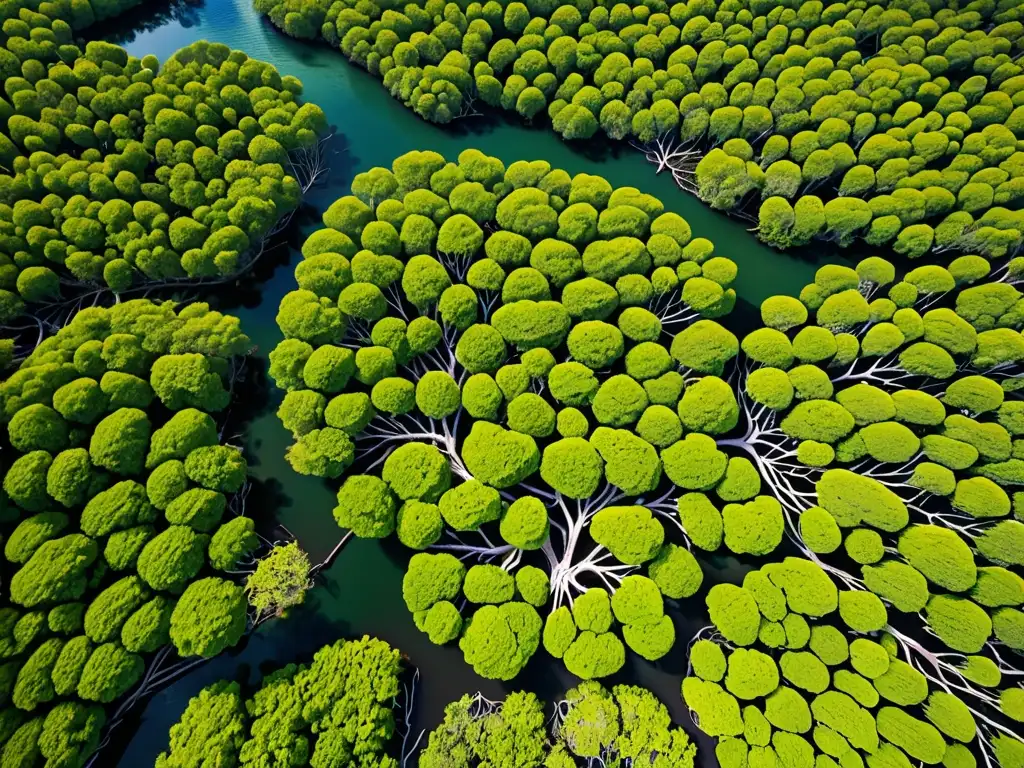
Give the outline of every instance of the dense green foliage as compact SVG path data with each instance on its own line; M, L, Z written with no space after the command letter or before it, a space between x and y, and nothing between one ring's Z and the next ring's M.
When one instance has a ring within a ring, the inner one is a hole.
M1009 651L1022 648L1024 519L1021 387L1024 349L1020 258L1001 266L976 255L904 273L879 257L821 269L798 298L773 296L760 307L763 325L740 340L718 322L731 308L736 267L648 196L532 163L503 164L469 149L453 164L432 153L411 153L356 177L352 196L334 202L305 246L296 290L283 299L277 320L286 338L271 355L271 374L286 393L279 415L297 439L288 456L297 471L340 479L336 520L363 538L397 537L415 553L403 581L403 597L419 628L437 643L458 642L466 660L482 677L516 677L540 644L583 680L612 675L624 666L626 646L648 660L664 658L677 638L663 601L693 596L703 578L690 547L758 556L771 554L787 530L809 559L788 558L707 592L709 614L729 654L705 641L692 646L684 695L707 733L722 737L719 762L744 766L752 759L813 762L815 752L846 765L881 751L890 760L966 760L975 717L1017 717ZM1004 768L1016 766L1013 730L978 730L977 749ZM922 615L934 636L921 644L889 626L891 611ZM477 700L464 700L452 715L476 723Z
M5 5L2 12L4 21L11 19L24 20L32 28L30 21L36 21L36 15L42 15L53 21L61 21L54 33L82 33L93 25L127 12L139 4L139 0L84 0L80 2L64 2L48 3L37 0L16 0ZM4 47L19 58L34 53L41 59L45 56L72 57L78 54L75 46L59 36L39 35L26 36L20 24L8 29L4 28L5 39L12 42Z
M967 677L955 678L959 671L940 657L921 657L921 646L895 631L879 631L885 623L885 607L869 592L839 590L824 569L806 560L791 558L747 574L742 587L714 586L707 598L714 625L691 644L689 673L683 684L683 696L703 732L718 738L716 754L723 768L761 761L799 766L876 764L910 765L914 763L973 766L976 752L1006 768L1016 765L1011 756L1019 739L1013 730L998 723L973 694ZM861 617L878 610L881 623L860 627L850 624L854 606ZM750 636L738 636L745 620L761 627ZM876 604L873 610L860 597L869 597Z
M824 266L797 299L777 295L761 304L763 327L748 334L740 344L744 359L736 390L745 415L744 435L724 442L750 456L768 489L781 503L790 529L808 557L825 565L846 590L828 602L837 624L854 633L891 632L888 650L924 673L917 682L900 680L878 693L900 706L920 703L929 690L954 692L977 717L1014 717L1014 653L1024 649L1024 577L1024 493L1024 404L1020 399L1024 370L1024 298L1018 288L1024 264L1019 257L1000 267L977 255L955 259L948 267L921 266L898 277L894 265L878 257L866 258L854 267ZM722 636L734 644L792 648L786 626L776 629L757 619L756 607L771 624L785 620L768 612L762 595L747 601L716 587L708 597L712 618ZM907 714L879 710L877 733L918 761L940 762L944 743ZM1011 767L1016 743L1010 730L980 729L978 747L986 758ZM920 641L903 636L888 623L892 611L921 616L931 634ZM703 683L690 683L693 700L718 700ZM960 742L972 741L975 731L949 733L937 719L933 725ZM836 687L856 699L849 677ZM822 666L805 687L816 694ZM722 746L735 760L740 746ZM711 731L725 726L701 717Z
M355 177L352 195L333 202L322 218L327 227L307 238L296 274L299 288L283 298L277 319L286 339L271 353L270 374L286 393L278 414L296 439L287 459L298 472L342 479L335 515L339 525L362 537L396 536L415 551L402 590L418 626L437 644L458 640L467 661L480 675L510 680L541 645L583 679L608 676L624 665L626 645L649 661L664 657L676 639L662 600L693 596L702 582L700 566L676 535L683 532L700 548L763 555L773 550L784 534L779 502L759 494L760 480L747 458L729 459L711 437L731 431L740 416L736 399L720 374L739 348L738 339L712 319L727 314L734 302L735 263L714 255L710 241L692 238L687 223L651 196L582 173L574 178L544 162L504 164L469 149L454 164L432 152L413 152ZM662 497L641 507L637 500L666 488Z
M161 65L152 54L141 59L112 44L93 40L80 49L72 32L120 11L118 2L76 2L8 3L0 12L3 28L0 68L5 90L0 96L0 322L12 319L28 303L49 303L96 286L123 292L133 285L195 281L237 274L246 266L276 223L297 207L305 180L288 155L313 149L327 125L321 108L298 101L303 87L295 77L280 75L271 65L224 46L200 41L178 51Z
M491 702L479 694L465 696L445 708L443 723L417 742L408 738L411 714L410 682L402 686L400 653L382 641L364 636L361 640L340 641L317 652L311 665L291 665L265 676L256 692L246 698L240 684L224 680L209 686L192 699L178 722L170 730L170 748L158 757L154 768L184 768L188 766L275 765L364 768L399 768L398 734L404 735L403 750L421 745L415 759L420 768L488 768L492 766L562 768L593 765L593 759L600 757L605 768L626 768L642 764L657 768L692 768L696 749L684 730L672 724L667 709L649 690L620 684L609 691L593 680L569 691L556 706L552 729L543 703L532 693L514 692L501 702ZM414 757L407 751L401 757L403 766Z
M948 269L933 265L912 270L897 282L892 265L876 257L863 260L855 269L828 265L801 294L802 302L777 296L761 307L765 327L748 335L741 345L749 364L740 395L752 417L744 438L735 442L749 453L783 505L809 551L843 565L843 555L853 559L856 569L850 577L901 612L922 613L937 637L953 651L979 654L992 638L1018 651L1024 646L1017 626L1024 595L1020 569L1024 562L1024 497L1017 489L1024 483L1024 405L1019 398L1024 368L1024 299L1016 287L1024 262L1018 259L994 271L987 260L976 256L955 260Z
M654 768L692 768L696 749L683 729L672 725L667 709L651 692L639 687L619 685L609 691L593 680L569 690L565 699L556 705L555 724L549 739L543 705L533 693L514 692L501 702L491 702L479 695L466 696L446 707L444 721L432 732L418 758L420 768L488 768L492 766L524 766L554 768L601 765L607 768L625 768L642 765Z
M358 640L340 641L319 649L310 664L291 664L264 677L258 690L244 699L238 682L220 681L208 687L190 701L179 722L170 729L170 748L158 757L155 768L183 768L202 765L217 766L256 765L369 768L398 768L399 762L389 754L396 725L392 709L400 689L401 662L399 652L380 640L366 636Z
M246 481L246 463L238 448L221 444L215 417L228 403L239 357L251 346L237 319L196 304L177 309L171 304L137 300L79 312L68 326L40 344L0 386L0 413L11 448L5 450L0 519L8 577L0 613L0 651L4 672L0 695L4 721L20 727L0 756L3 765L34 765L32 755L63 739L79 746L54 765L80 766L96 746L105 712L92 704L112 703L141 680L147 656L170 643L181 656L212 656L238 641L246 627L246 603L242 587L217 574L232 569L258 546L251 520L239 515L230 501Z
M329 40L424 118L445 124L483 102L533 119L545 112L563 138L629 140L713 207L757 218L760 239L784 249L821 239L932 262L947 251L972 255L904 271L877 257L823 268L797 298L774 296L760 307L763 326L739 339L727 328L737 267L652 196L535 162L509 165L468 149L455 162L421 151L359 174L308 239L277 319L285 340L269 355L295 471L338 480L336 522L362 538L396 537L412 551L402 592L417 627L437 644L458 643L467 664L486 678L515 678L541 645L584 682L559 703L550 738L533 694L513 694L501 706L473 696L451 705L420 759L430 766L690 766L695 748L648 691L593 682L625 667L627 647L650 662L665 658L677 640L665 603L695 596L704 578L692 549L764 558L788 535L808 557L769 564L705 595L713 628L691 643L683 696L726 768L907 768L911 763L1021 768L1024 745L1011 723L1024 720L1014 654L1024 651L1024 297L1020 294L1024 112L1020 8L1009 3L787 3L699 0L667 5L421 2L398 7L370 0L257 0L257 7L291 35ZM295 543L273 549L242 586L222 576L257 548L252 524L229 501L245 484L246 463L208 415L226 410L246 338L233 320L207 309L134 302L82 313L0 386L6 436L1 514L8 597L0 608L0 764L81 765L98 743L107 705L137 684L147 655L168 644L182 656L211 657L237 642L247 627L246 594L257 618L285 614L310 588L308 560ZM79 2L4 9L0 158L0 321L74 288L224 277L237 272L302 192L293 160L313 147L326 121L315 105L300 105L301 83L239 52L201 41L160 63L100 42L77 48L72 32L121 9ZM323 649L311 666L280 670L244 705L238 685L216 684L192 702L159 764L399 765L390 742L399 668L397 652L368 638ZM917 641L901 631L918 619L930 632Z
M419 768L474 768L478 766L505 765L540 765L550 750L544 706L533 693L513 692L501 703L490 702L478 694L474 696L467 695L445 707L443 721L430 734L418 758Z
M827 4L798 0L776 3L753 0L623 3L609 0L452 2L425 0L403 4L371 0L255 0L256 9L293 37L323 40L378 77L392 94L425 119L442 124L474 111L474 102L514 112L530 121L548 115L553 129L566 139L588 139L596 134L641 145L651 160L714 207L756 217L760 238L783 249L825 239L846 247L861 240L875 247L888 246L911 258L952 249L998 257L1020 248L1024 226L1021 216L1024 121L1024 70L1019 60L1024 26L1019 5L1010 0L961 3L926 2L891 4L870 0Z

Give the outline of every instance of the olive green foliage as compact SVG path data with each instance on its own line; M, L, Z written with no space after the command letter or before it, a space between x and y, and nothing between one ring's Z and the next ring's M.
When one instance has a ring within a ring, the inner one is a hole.
M252 521L242 515L247 466L240 449L222 444L214 417L229 401L234 379L251 344L237 320L196 303L185 307L135 300L79 312L67 326L41 343L0 385L0 411L12 444L4 478L3 533L9 577L5 581L0 657L12 684L4 698L16 709L50 723L37 738L44 755L64 738L77 747L56 761L80 767L97 745L106 705L116 701L139 681L153 652L171 644L181 656L212 656L238 641L246 627L246 604L241 587L215 574L236 569L258 547ZM184 355L207 363L205 378L197 381L184 370L171 370L158 382L159 362ZM186 393L191 406L179 402Z
M400 6L362 0L256 0L255 7L288 35L309 40L321 39L381 80L391 94L425 120L443 124L477 112L478 104L515 113L529 122L545 120L565 139L587 140L597 135L640 145L660 170L671 169L678 183L717 209L754 214L760 239L783 250L821 239L846 247L862 242L912 258L954 250L987 256L1013 254L1022 239L1020 148L1024 125L1019 94L1019 12L1013 3L984 2L950 9L938 3L895 8L886 5L653 2L642 5L584 2L560 6L556 3L445 4L442 0ZM643 209L589 219L574 215L575 226L628 236L647 223ZM469 225L489 213L495 201L468 188L459 198L458 241L471 242L476 233ZM386 181L374 178L363 186L386 197Z
M0 222L4 245L0 259L0 320L7 321L25 305L68 298L79 286L101 286L118 293L137 286L219 279L242 272L276 224L295 209L310 178L296 178L288 153L314 150L327 125L323 111L314 104L301 104L302 85L295 77L280 75L273 66L217 43L197 42L174 53L162 66L153 55L140 59L111 44L95 41L78 48L72 31L119 12L128 3L82 2L73 4L20 3L4 10L5 44L1 57L5 84L4 129L0 136Z
M309 664L293 664L264 676L258 689L244 695L238 683L222 680L209 685L191 699L177 723L170 728L168 748L157 757L156 768L171 768L208 763L221 765L266 764L283 760L289 765L334 766L357 755L364 765L396 766L395 760L389 756L395 731L394 699L400 694L403 670L400 652L379 639L364 636L360 639L340 640L317 651Z

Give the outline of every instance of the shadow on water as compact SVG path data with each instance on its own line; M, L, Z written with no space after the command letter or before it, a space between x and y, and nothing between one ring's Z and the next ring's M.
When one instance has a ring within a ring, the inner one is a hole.
M242 397L231 417L250 464L254 485L247 510L262 523L275 520L296 536L316 563L329 553L342 534L333 519L334 491L325 481L296 474L283 458L291 439L274 415L282 396L267 378L267 355L282 338L274 320L280 299L294 287L293 271L303 238L320 225L320 216L332 201L346 193L355 175L413 149L434 149L452 160L471 146L505 161L544 159L557 169L603 175L615 186L634 186L655 196L690 222L695 237L711 238L718 254L732 258L740 267L735 286L741 298L729 321L738 334L757 322L759 302L776 292L794 293L813 278L814 269L827 255L819 248L795 259L763 246L738 222L712 210L676 187L669 174L655 175L653 167L627 145L596 142L564 143L547 126L525 126L507 114L491 113L443 127L427 124L392 98L370 74L349 65L338 51L285 38L253 12L249 0L177 1L154 8L149 3L98 31L100 36L125 45L134 56L152 53L164 60L180 47L200 39L221 42L273 63L281 72L299 77L305 85L304 99L319 103L335 131L329 147L330 176L310 192L286 229L276 237L249 275L203 299L238 316L255 347ZM266 623L240 647L225 653L155 695L119 732L101 764L146 768L167 745L168 730L200 688L224 677L255 685L263 672L309 658L315 649L342 636L373 634L400 648L423 673L414 727L431 728L441 720L444 706L464 693L479 691L496 700L512 690L529 689L551 702L578 681L560 663L539 652L512 684L480 679L465 663L457 646L437 647L415 628L402 599L401 581L410 552L394 541L353 540L320 579L304 605L286 619ZM708 621L702 596L709 585L723 581L739 583L752 563L731 556L704 555L699 558L706 577L700 595L668 606L679 638L670 656L653 665L630 653L626 667L608 682L642 685L654 691L692 735L697 735L679 696L688 639ZM699 735L703 765L714 765L713 742Z
M106 41L127 47L143 32L152 32L167 25L175 25L185 29L194 28L200 21L206 0L169 0L156 4L143 3L111 20L101 23L98 28L89 29L89 35L94 37L96 30Z

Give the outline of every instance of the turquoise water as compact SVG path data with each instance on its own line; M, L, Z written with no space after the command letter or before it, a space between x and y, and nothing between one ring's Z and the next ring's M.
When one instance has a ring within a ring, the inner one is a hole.
M305 98L323 107L334 131L330 144L330 177L311 193L278 247L262 257L251 280L218 296L218 305L239 315L257 347L240 425L256 486L250 497L251 511L267 530L270 516L294 534L316 562L331 550L342 534L332 519L333 493L324 481L297 476L283 460L289 438L275 418L276 395L265 377L266 355L281 338L274 320L279 299L294 286L292 271L304 233L317 227L323 209L346 191L354 175L412 149L432 149L452 159L471 146L506 161L543 159L558 169L604 175L615 186L634 186L663 200L667 208L687 218L695 234L713 240L717 254L734 259L741 267L736 286L747 313L774 292L794 292L811 280L817 264L780 254L759 244L741 223L714 212L675 186L669 174L659 176L631 147L569 146L544 127L530 127L496 118L472 118L445 129L423 122L397 102L371 76L349 64L338 51L286 39L252 10L251 0L211 0L152 11L143 7L106 38L124 44L135 56L153 53L162 59L199 38L223 43L273 63L282 73L298 76L305 85ZM123 725L100 764L139 768L150 765L167 744L167 733L193 695L215 679L228 678L255 683L263 671L308 658L317 647L340 637L367 634L378 635L402 650L422 672L416 727L432 727L441 719L443 706L466 692L480 690L493 699L524 686L551 700L577 681L558 663L539 652L514 686L479 679L464 662L457 647L439 648L416 630L401 598L401 581L407 553L394 542L353 541L321 577L302 608L288 618L266 624L240 649L226 653L159 692ZM706 621L702 599L690 599L673 610L679 639L675 652L655 665L632 656L616 679L650 687L666 702L678 722L685 720L678 687L686 668L684 652L687 639ZM706 582L740 580L745 569L734 557L714 556L703 561ZM703 754L713 764L711 741L702 738ZM829 254L818 252L818 264Z

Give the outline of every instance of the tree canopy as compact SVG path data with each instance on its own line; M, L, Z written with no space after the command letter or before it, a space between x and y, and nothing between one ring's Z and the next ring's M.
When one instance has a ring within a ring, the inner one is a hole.
M354 178L351 194L334 202L323 215L324 228L308 236L296 274L298 288L282 298L277 319L285 338L271 353L270 375L285 393L278 415L295 440L286 457L297 472L340 479L335 520L362 538L396 537L414 551L402 587L417 626L436 643L458 642L468 663L485 678L513 679L541 645L581 678L605 677L623 666L626 646L650 661L667 655L677 636L662 602L692 596L701 585L701 568L687 546L767 554L781 542L784 518L776 501L759 495L760 482L750 461L721 452L714 439L735 427L740 413L734 393L720 376L739 349L737 339L716 321L733 308L736 267L652 196L583 174L573 177L542 162L504 164L475 150L465 150L454 163L433 152L412 152Z
M244 695L239 683L223 680L206 687L190 701L179 721L171 727L169 748L157 757L155 768L177 768L211 762L221 765L276 764L323 766L345 764L397 768L398 762L391 756L396 725L393 707L401 689L402 664L399 652L381 640L365 636L360 639L337 641L318 650L309 664L291 664L263 677L258 689Z
M736 765L753 758L811 764L832 759L841 763L876 760L882 755L907 765L911 759L932 765L962 760L971 765L975 748L1005 767L1014 763L1005 756L1019 740L1012 730L1001 726L989 730L987 682L969 669L985 657L962 666L932 655L935 666L924 667L925 649L915 640L886 626L886 607L872 592L838 587L825 569L805 559L790 558L749 573L736 594L718 595L713 587L707 599L713 623L694 640L690 650L690 668L682 688L683 698L705 733L717 738L716 755L721 765ZM754 635L741 637L736 633L747 616L761 627ZM745 603L737 593L748 593Z
M238 642L247 626L246 597L228 573L257 551L258 539L241 503L248 468L240 448L222 443L218 424L251 343L236 320L199 303L179 308L170 303L135 300L79 312L66 327L40 344L0 385L0 412L11 447L4 463L2 525L8 572L1 606L4 723L10 725L1 759L7 764L30 765L38 751L45 755L63 740L78 745L60 763L80 767L96 747L106 718L104 708L138 684L155 651L169 645L182 657L209 657Z
M423 768L472 768L476 766L513 765L573 768L600 759L606 766L649 765L660 768L693 766L696 751L685 731L672 723L667 709L649 690L633 686L619 685L608 690L595 681L589 681L568 691L557 705L549 736L543 703L532 693L514 692L499 702L490 701L479 694L465 696L446 707L444 721L430 734L417 760Z
M301 102L302 82L225 45L199 41L179 50L161 65L155 56L131 57L123 48L98 40L76 45L74 32L136 3L83 1L72 4L20 2L3 9L4 46L0 51L0 67L5 85L0 144L0 322L7 324L28 305L28 312L99 289L120 293L136 286L188 284L239 274L255 258L269 232L294 210L316 173L315 150L327 124L323 111L314 104Z
M629 141L711 206L756 221L760 239L783 250L821 240L841 246L884 247L910 259L951 251L999 257L1014 253L1022 243L1021 173L1024 106L1021 102L1020 13L1012 3L977 2L954 9L928 3L890 8L887 4L748 3L729 0L643 4L516 2L465 5L428 0L397 7L372 0L256 0L255 8L291 37L324 41L381 80L389 93L425 120L445 124L485 107L511 112L530 122L546 121L563 139ZM604 217L603 225L627 235L644 221L630 212ZM376 178L367 183L382 191L387 184ZM471 216L483 210L474 195Z
M844 752L818 735L820 727L833 730L851 747L869 755L881 746L926 763L964 759L965 744L1006 767L1020 739L1012 730L979 725L1013 715L1014 652L1021 648L1020 607L1024 602L1021 547L1021 385L1024 361L1019 258L1002 265L976 255L957 259L947 268L931 264L903 272L877 256L851 266L825 265L796 300L773 296L761 306L762 327L743 338L735 393L746 417L741 436L723 441L751 458L767 493L779 501L787 528L807 559L762 567L769 581L750 573L742 587L715 585L706 598L715 632L704 639L756 649L732 654L722 691L720 666L706 649L683 693L707 733L720 737L720 760L767 747L769 742L751 738L747 699L766 698L761 714L776 728L798 734L810 730L810 717L799 730L772 719L773 699L779 697L777 715L795 705L790 686L803 689L815 723L813 746L800 744L810 760L815 749L840 761ZM896 612L923 623L928 633L904 634L907 619L891 620ZM802 614L794 640L786 623L794 612ZM901 709L925 702L924 716ZM866 657L869 637L883 646ZM760 653L756 670L748 653ZM773 750L793 749L772 740Z

